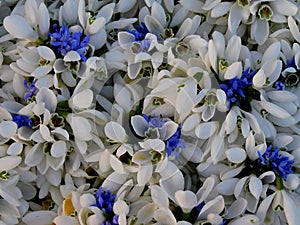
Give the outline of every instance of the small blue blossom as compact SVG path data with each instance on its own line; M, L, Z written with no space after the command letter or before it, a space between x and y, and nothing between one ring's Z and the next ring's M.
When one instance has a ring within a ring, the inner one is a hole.
M224 82L220 84L221 89L225 91L228 100L230 104L230 108L235 105L241 107L243 103L244 104L247 99L248 95L247 95L250 90L253 89L252 86L252 81L253 77L256 73L256 71L254 71L250 72L250 68L248 67L242 74L240 78L236 77L229 80L225 80Z
M20 128L24 126L26 126L30 128L32 128L32 123L31 119L24 115L14 114L12 114L13 121L12 119L12 121L16 123L18 126L18 128Z
M166 142L167 155L170 156L173 151L175 155L177 157L178 157L177 148L185 148L184 140L180 138L181 134L181 125L179 125L176 132L169 138Z
M66 24L67 23L63 23L62 27L58 27L55 23L52 27L53 31L53 33L49 32L49 36L53 39L50 41L50 45L56 48L57 52L64 56L70 51L72 50L78 52L81 57L82 61L86 61L86 57L85 55L87 50L87 46L89 42L90 38L90 36L86 35L84 35L80 32L71 33Z
M36 94L38 90L36 86L35 85L36 81L37 82L36 78L29 86L27 80L24 80L24 86L27 91L25 94L24 98L26 102L36 95Z
M96 195L96 204L92 205L95 206L97 206L103 213L107 220L103 223L100 225L118 225L118 216L113 214L115 213L113 211L113 206L115 201L116 195L110 194L112 193L108 190L104 190L102 189L104 188L100 187L97 192Z
M285 85L280 81L276 81L275 84L276 91L277 90L284 90L285 89Z
M286 68L292 67L296 69L297 68L295 62L295 58L293 57L292 59L288 60L287 59Z
M177 148L185 148L184 140L180 138L181 134L181 125L179 125L176 131L169 139L165 140L167 155L170 156L174 151L175 156L178 157ZM144 118L147 122L150 128L152 128L163 129L165 124L168 120L157 116L148 116L144 114L143 116Z
M148 116L144 114L143 116L145 120L146 120L150 127L155 128L162 128L166 121L164 120L160 117L156 116L152 116L148 117Z
M294 161L289 159L287 156L283 156L279 154L277 145L273 149L273 147L274 146L270 145L262 156L260 152L257 153L259 157L258 162L259 164L271 169L281 177L286 180L288 174L292 174L293 173L292 168L293 163L294 165Z
M138 42L144 40L147 33L149 33L149 31L146 26L144 22L142 22L141 25L138 25L135 30L131 30L127 29L127 33L128 32L134 35L135 37L135 41Z
M151 44L151 40L147 39L140 41L140 45L137 52L139 53L142 52L147 52Z

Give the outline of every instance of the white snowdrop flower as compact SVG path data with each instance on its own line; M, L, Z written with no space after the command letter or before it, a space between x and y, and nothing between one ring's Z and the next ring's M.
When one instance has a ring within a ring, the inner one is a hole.
M8 170L1 170L0 187L0 195L2 198L0 203L0 207L4 207L0 214L3 220L9 222L7 223L12 223L8 221L16 221L21 215L20 208L24 206L26 207L24 200L22 200L23 196L21 191L18 187L17 185L19 181L19 176L15 170L10 170L8 167ZM5 210L4 211L5 207L6 204L11 210L12 216L8 216L10 215L9 211Z
M265 223L268 224L279 224L277 225L284 223L293 224L297 225L299 217L298 213L299 207L298 201L296 195L285 190L276 190L275 192L267 197L261 202L256 214L260 221Z
M280 2L274 1L267 1L269 2L261 1L256 1L252 3L250 7L250 11L253 16L257 15L257 18L252 22L251 27L251 36L258 44L262 45L267 39L270 33L270 26L269 22L280 23L287 23L287 17L296 15L298 8L296 5L291 2L285 0Z
M13 37L21 39L26 39L30 41L36 41L40 38L45 40L47 39L49 28L50 22L50 18L48 10L44 3L37 4L39 3L33 0L29 0L24 3L24 10L21 15L17 13L13 13L5 18L3 22L5 28Z
M86 64L87 66L91 71L91 73L94 73L96 77L101 78L106 78L108 75L107 69L104 58L102 57L89 57L87 60Z
M69 87L75 87L77 83L76 77L77 78L82 78L86 76L89 77L90 73L87 73L87 68L85 64L86 63L81 62L81 58L78 52L74 51L69 51L64 57L63 59L57 59L54 63L53 67L55 74L61 78L64 83L65 84Z
M42 78L49 74L53 67L53 64L56 58L55 54L54 53L49 47L44 46L40 46L38 47L34 47L24 48L20 49L20 54L19 52L20 58L16 62L12 64L11 68L17 73L25 77L30 77L32 76L38 79Z

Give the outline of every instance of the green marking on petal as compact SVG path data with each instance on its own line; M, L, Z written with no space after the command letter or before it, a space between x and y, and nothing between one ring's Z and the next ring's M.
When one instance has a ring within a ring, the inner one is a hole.
M244 7L245 7L250 5L250 0L238 0L237 2L239 6Z
M261 6L258 11L258 16L259 14L260 19L270 20L273 14L273 12L270 6L266 5L261 5Z
M10 175L8 171L4 170L5 171L0 171L0 180L8 181L7 180L9 179Z
M219 59L219 63L218 61L219 66L219 70L223 71L223 70L227 69L228 65L229 66L228 62L224 59Z

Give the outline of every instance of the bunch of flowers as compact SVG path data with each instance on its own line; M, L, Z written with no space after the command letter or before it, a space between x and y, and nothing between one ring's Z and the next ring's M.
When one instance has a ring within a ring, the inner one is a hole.
M300 2L292 0L239 0L231 1L209 0L51 0L2 0L0 4L0 212L0 225L190 225L194 224L229 225L298 225L300 220L300 24Z

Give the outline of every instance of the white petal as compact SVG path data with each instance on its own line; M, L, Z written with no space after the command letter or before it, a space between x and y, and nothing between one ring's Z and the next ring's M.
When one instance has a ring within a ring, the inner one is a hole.
M297 13L298 9L298 7L294 4L292 2L285 0L281 0L283 1L270 2L270 7L271 5L272 10L276 11L276 12L285 16L293 16Z
M176 224L176 219L172 212L167 208L161 208L156 211L155 211L154 215L154 219L159 223L157 224ZM178 222L177 225L179 224Z
M219 4L211 10L211 17L220 17L224 15L229 11L232 6L232 3L230 2L222 2Z
M18 128L17 124L15 122L11 121L4 121L0 123L0 135L5 138L11 138L16 132Z
M228 149L225 153L229 161L233 163L242 163L247 157L247 155L244 149L236 147L234 148Z
M39 54L43 59L51 61L51 62L55 60L56 58L55 54L49 47L43 46L39 46L37 49L37 50Z
M90 107L92 103L93 99L93 93L90 89L86 89L78 93L70 100L71 104L69 105L73 106L78 109L85 109Z
M117 5L117 8L120 13L124 13L128 11L133 8L136 3L136 0L120 0Z
M34 41L38 39L38 35L37 34L28 23L24 18L19 15L13 14L15 15L11 15L4 18L3 23L4 26L7 31L12 35L17 38L24 39L28 39Z
M23 150L23 146L22 143L18 142L15 142L11 144L7 150L7 154L15 156L21 154L22 150Z
M41 3L38 10L38 21L39 29L41 37L46 39L48 35L50 23L50 18L48 9L44 3Z
M36 211L34 212L30 212L23 217L23 222L28 225L43 225L52 224L52 222L56 215L57 214L51 211Z
M182 126L182 131L186 131L187 132L192 130L196 128L195 127L200 123L200 118L198 114L193 114L187 118L184 122Z
M113 209L114 213L119 215L123 213L128 214L129 212L129 206L127 205L125 201L119 200L115 202L113 206Z
M40 132L41 135L43 139L49 142L53 142L54 140L50 133L50 132L47 126L43 124L40 124L39 128Z
M140 62L135 62L137 63L132 63L128 65L128 75L130 79L135 79L138 75L140 71L142 68L142 63Z
M242 225L240 224L247 225L260 225L260 221L259 221L258 217L257 217L254 215L246 215L242 217L237 219L230 223L230 225Z
M193 23L192 19L188 18L182 23L182 24L179 29L177 33L176 32L176 37L180 40L181 40L186 36L188 35L192 27Z
M168 121L164 124L166 128L166 133L164 137L164 141L165 140L169 139L172 135L174 135L177 130L178 126L178 124L172 121Z
M77 19L77 13L73 13L78 11L78 6L75 2L74 0L67 0L61 8L62 8L62 13L64 21L68 24L75 24Z
M269 33L269 24L267 20L262 20L260 19L256 21L257 25L257 27L254 34L255 39L259 45L261 45L267 40Z
M286 187L291 190L295 190L299 187L300 181L299 177L295 174L288 174L285 184Z
M126 132L124 128L118 123L113 121L111 121L107 123L104 129L104 131L107 137L112 140L118 142L126 142L127 138Z
M287 112L287 111L276 105L272 103L268 102L261 102L260 105L271 114L276 117L280 118L281 119L287 119L292 116Z
M78 52L77 52L73 50L69 51L64 57L63 60L66 62L73 62L78 61L82 58L81 57Z
M115 172L113 172L106 178L102 185L103 189L105 190L109 190L113 193L117 191L126 180L128 176L128 174L119 174Z
M140 169L137 174L137 177L138 185L144 186L151 179L152 175L153 168L152 164L148 165L142 165Z
M254 176L251 176L249 184L250 193L257 199L259 199L260 196L262 191L262 183L260 179Z
M105 18L104 17L100 17L98 18L94 21L93 22L88 28L89 35L90 34L94 34L100 31L100 28L101 30L104 26L106 22Z
M228 42L225 52L226 58L227 56L227 60L230 64L233 63L237 62L240 54L241 48L241 39L239 36L233 35Z
M100 49L106 42L107 38L107 34L105 30L106 29L101 29L100 31L94 34L90 35L90 39L89 44L91 44L95 49L96 50Z
M191 211L197 204L197 199L195 193L192 193L194 192L188 190L186 191L185 191L180 190L175 193L175 199L178 205L182 208L183 212L187 213Z
M136 134L140 136L140 137L144 137L145 136L145 132L148 130L149 126L145 119L141 116L140 115L136 115L131 117L131 124Z
M299 29L294 19L292 18L294 17L289 16L288 19L288 25L290 29L290 31L295 40L299 43L300 43L300 36Z
M22 157L16 156L7 156L0 158L0 171L9 170L13 169L19 165L22 159L20 158Z
M168 195L171 200L175 201L175 197L174 196L175 192L179 190L183 190L184 186L184 179L182 174L177 168L175 169L169 161L168 163L165 170L161 172L163 179L160 180L160 186L166 191Z
M157 19L152 16L146 15L145 20L146 27L148 28L149 32L158 36L163 35L164 33L164 28Z
M57 158L61 157L65 155L67 151L67 147L65 142L63 141L58 141L54 142L51 148L51 155L56 158Z
M284 102L291 102L297 100L297 96L291 92L287 91L270 91L268 92L267 93L268 97L273 100L275 101Z
M224 78L229 80L242 74L242 70L243 70L241 62L235 62L231 64L227 69L224 75Z
M168 197L166 193L161 187L157 185L153 185L152 187L151 185L151 197L154 203L158 204L161 207L168 207L169 205L169 201Z
M159 3L155 1L152 6L151 9L151 16L152 16L158 20L163 27L166 27L166 16L165 12L163 8Z
M69 114L67 117L67 121L71 124L74 134L75 138L86 141L86 140L90 140L92 139L91 132L91 125L88 120L82 117L72 116Z
M47 108L51 113L54 112L55 112L57 105L57 99L54 93L50 90L48 88L42 87L38 92L36 96L36 100L38 104L43 103L45 104L45 108Z
M223 181L216 186L219 193L223 195L233 195L234 191L234 188L238 181L238 178L231 178L233 179L228 179Z
M138 221L137 219L137 224L145 224L149 223L152 219L154 215L154 214L158 207L157 205L153 203L149 203L140 209L137 215Z
M210 201L206 203L200 212L198 218L207 218L208 214L213 213L214 213L218 214L224 210L225 204L224 200L222 196L217 196L217 197Z
M280 49L281 47L280 42L276 42L272 44L271 44L264 53L263 57L261 61L262 65L266 62L272 59L277 59L280 53Z
M113 169L120 174L124 173L125 171L124 172L124 167L121 161L118 159L113 155L111 155L110 158L110 164Z
M198 138L202 139L206 139L213 135L215 132L217 128L217 123L215 122L205 122L207 123L202 123L198 125L195 129L195 133Z
M121 47L125 49L128 49L132 44L135 40L135 39L134 35L128 32L122 31L118 33L118 41Z

